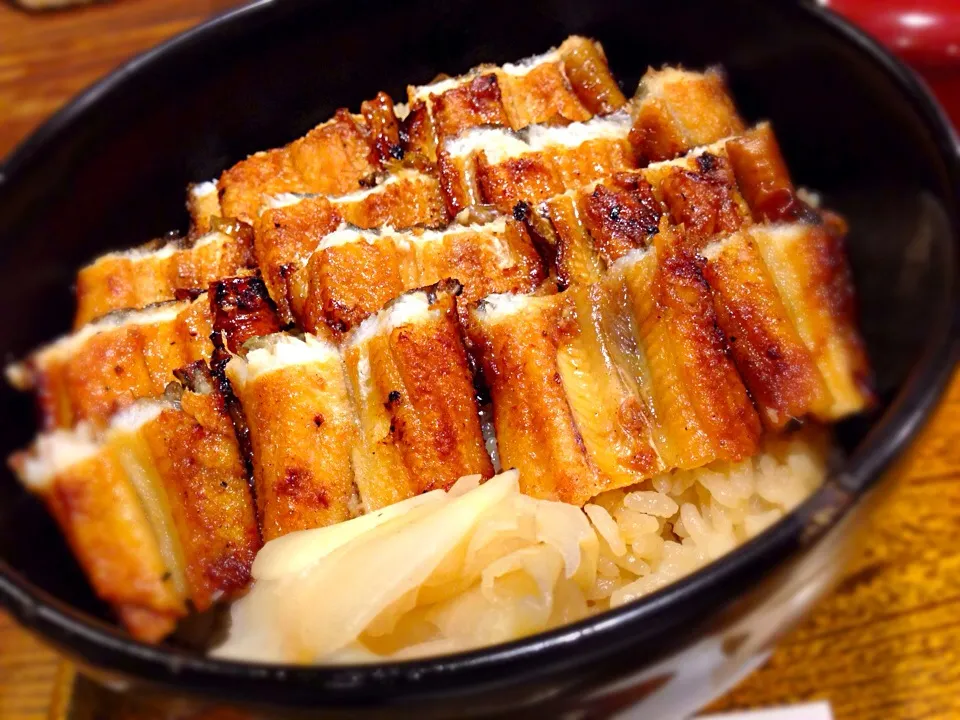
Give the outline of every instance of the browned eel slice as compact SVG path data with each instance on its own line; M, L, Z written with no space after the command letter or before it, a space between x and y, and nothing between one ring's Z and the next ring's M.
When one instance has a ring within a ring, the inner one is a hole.
M178 291L206 288L211 281L237 274L253 266L253 232L249 226L238 223L218 223L218 228L193 239L175 239L154 242L132 250L106 254L80 270L76 282L77 310L73 326L77 328L114 310L142 308L151 304L174 299Z
M26 486L45 500L99 596L109 603L133 635L148 642L162 639L187 612L186 601L201 612L220 598L227 598L244 589L250 580L250 567L261 543L244 465L224 404L202 362L183 371L189 389L173 383L165 399L141 400L115 415L101 432L84 422L71 430L60 429L42 434L28 451L15 455L11 462Z
M225 171L219 178L218 185L222 216L236 218L251 224L256 221L264 196L286 192L311 192L327 194L340 194L352 192L374 182L373 177L381 170L380 162L370 138L367 120L361 115L354 115L341 108L331 120L317 126L304 136L281 148L256 153Z
M356 419L347 391L342 362L335 345L310 335L301 337L279 332L281 322L260 278L228 278L210 287L218 343L217 364L223 363L230 391L232 421L253 472L257 512L265 541L294 531L336 523L354 515L359 502L354 496L350 451L356 440Z
M11 457L11 463L26 487L43 499L98 596L109 604L132 635L146 641L158 641L171 632L179 619L186 614L185 591L173 576L169 552L165 553L154 533L146 512L118 454L111 445L96 438L91 427L85 423L72 430L57 429L40 435L30 450Z
M679 159L657 163L639 171L615 174L593 185L563 194L544 203L538 211L552 221L544 233L556 242L558 276L567 285L598 283L609 268L628 252L648 247L664 221L673 226L685 247L703 257L702 271L712 288L718 326L727 336L732 354L765 423L775 429L807 415L830 421L864 408L870 401L865 360L852 317L852 290L842 250L841 228L797 197L769 125L764 123L743 135L702 148ZM797 244L793 256L774 252L787 237ZM796 300L789 302L786 289L792 289ZM776 225L759 224L770 220L787 221Z
M292 320L289 305L290 295L289 280L307 261L323 237L345 223L361 228L389 227L403 229L415 226L438 227L446 224L448 219L438 181L431 175L415 170L400 170L375 187L338 197L322 196L301 196L290 194L269 197L257 222L254 242L256 259L263 271L268 288L285 321Z
M439 152L439 172L449 211L454 214L471 205L488 204L505 213L511 213L522 203L533 204L616 171L636 167L628 140L630 117L626 111L614 114L564 126L534 125L518 131L495 127L478 127L444 143Z
M212 328L209 304L205 292L195 299L159 303L142 309L115 311L36 351L24 361L7 368L8 379L19 389L36 391L43 429L68 428L85 419L96 425L106 424L112 415L140 398L157 397L174 378L173 371L198 360L208 360L213 349L209 338Z
M656 163L641 170L613 173L596 182L565 192L542 203L535 211L536 217L549 219L549 225L539 222L536 226L540 235L556 247L558 276L563 284L597 282L605 269L630 250L646 247L657 232L662 218L685 228L684 237L695 250L714 237L725 235L753 222L750 208L741 194L728 155L725 141L694 150L680 159Z
M348 392L342 360L335 345L310 335L300 337L278 333L250 340L242 355L235 355L226 366L226 373L243 410L250 436L258 512L265 542L293 531L333 524L353 517L359 507L354 488L351 452L357 440L357 423Z
M456 283L445 283L403 294L376 315L366 319L345 341L343 354L360 421L360 441L353 455L358 490L367 512L429 490L448 487L460 476L478 474L489 478L494 472L485 448L471 374L458 323L455 293L460 290Z
M809 353L827 389L829 401L824 403L818 392L811 392L808 408L810 414L822 421L834 421L867 408L873 401L870 369L863 342L857 330L853 285L844 250L843 237L826 223L816 224L795 222L755 226L748 231L765 269L779 297L786 315ZM706 276L715 278L721 271L711 271L711 263L722 264L710 250ZM768 356L777 356L781 352L776 346L768 347ZM747 268L735 267L732 272L748 274ZM751 313L767 322L759 313L759 308L750 308ZM732 297L729 302L732 312L738 311Z
M667 67L660 70L649 69L641 80L635 97L634 124L629 136L640 165L676 158L695 147L710 144L720 139L741 133L746 128L738 115L721 71L712 69L702 73Z
M295 275L292 283L294 314L307 330L315 332L326 326L336 333L348 331L404 291L432 284L447 278L458 279L463 286L462 301L466 306L493 292L526 292L536 287L543 278L542 263L522 223L501 217L486 223L465 225L453 224L442 230L412 230L403 232L340 229L324 237L305 268Z
M666 227L648 250L636 250L623 257L597 285L572 287L562 294L540 297L513 295L488 298L470 315L469 334L479 350L484 375L491 391L501 465L520 469L524 492L581 504L600 491L636 483L665 469L698 467L717 459L738 460L755 453L761 429L758 418L716 328L710 291L698 270L698 261Z
M494 424L501 467L519 469L523 492L539 497L582 503L604 488L604 480L589 457L569 403L558 364L558 348L566 302L566 296L495 295L487 298L469 315L468 334L479 352L483 374L491 394Z
M611 74L599 43L573 35L557 49L518 62L497 67L484 65L456 78L446 78L427 85L408 88L409 112L402 122L401 136L408 152L428 163L434 162L443 143L469 129L482 126L500 126L516 130L538 123L565 123L584 121L596 114L608 114L620 108L626 101Z

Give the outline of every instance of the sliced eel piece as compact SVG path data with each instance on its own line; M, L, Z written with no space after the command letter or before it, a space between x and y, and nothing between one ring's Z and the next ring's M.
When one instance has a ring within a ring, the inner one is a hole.
M636 251L622 258L612 269L607 282L623 286L631 318L631 337L619 336L636 347L618 354L629 370L653 423L654 445L667 467L693 468L715 460L740 460L756 452L761 425L737 371L727 354L722 332L718 329L710 291L703 277L700 260L664 225L649 249Z
M635 100L635 119L630 138L639 162L643 164L676 158L696 147L710 144L727 137L743 132L744 124L737 112L721 72L712 68L702 73L672 68L658 70L649 69L640 82Z
M455 216L467 208L482 205L482 195L478 182L476 161L470 157L452 155L449 149L443 147L437 153L437 172L447 212L450 216ZM506 131L497 130L492 131L506 135ZM472 133L479 133L483 130L477 130Z
M277 333L281 328L281 323L277 309L269 296L264 281L258 276L243 276L222 279L211 284L208 294L217 347L224 344L229 352L238 352L240 348L248 339Z
M342 359L334 345L310 335L300 337L279 333L251 340L247 345L246 355L232 357L226 367L226 374L243 409L251 441L257 506L264 542L291 532L334 524L352 518L358 510L350 454L357 441L357 421L348 393Z
M416 226L433 227L445 225L449 220L445 209L439 182L435 176L416 170L402 169L391 174L376 186L349 194L330 198L332 204L345 222L358 227L369 228L387 225L399 229Z
M805 344L783 301L750 231L741 231L707 245L701 252L706 261L703 274L711 288L718 324L728 338L730 352L765 424L774 430L782 428L794 418L803 418L812 413L821 416L828 410L832 400L812 354Z
M744 134L720 140L695 148L679 158L651 164L641 171L667 208L674 224L685 226L688 238L700 244L754 222L800 219L817 222L818 215L796 195L769 123L762 123Z
M327 235L304 268L297 273L291 291L303 290L303 295L292 298L292 309L299 323L310 332L318 333L327 328L338 334L345 333L406 290L418 286L419 274L411 248L388 230L366 230L343 228Z
M341 196L309 196L286 194L270 197L257 223L254 243L256 259L263 271L268 288L285 321L293 320L289 304L291 293L290 282L294 273L302 267L318 246L322 238L336 229L344 222L360 228L388 226L399 230L418 225L432 227L446 225L448 217L438 181L435 177L416 170L400 170L376 186Z
M231 420L241 453L249 473L253 471L253 454L249 427L241 405L225 372L226 366L235 354L239 353L248 340L277 333L284 327L276 307L269 296L264 281L258 276L226 278L211 285L209 290L210 308L213 319L213 331L211 338L214 348L210 363L212 379L224 401L225 409Z
M607 268L632 251L646 247L658 231L664 208L656 197L651 185L641 173L625 173L614 175L607 180L597 183L589 193L583 193L579 199L580 215L598 253Z
M201 237L213 230L214 219L222 216L216 180L212 180L189 185L187 189L187 198L186 205L190 218L190 228L188 237L192 238Z
M796 196L769 125L762 124L743 135L718 141L692 149L681 157L651 164L641 170L617 174L621 183L631 175L640 177L650 186L656 199L662 203L673 225L684 225L686 238L695 247L701 247L705 242L732 232L753 222L802 219L811 222L819 221L819 216ZM595 187L589 183L573 192L580 195Z
M664 470L663 463L654 449L651 422L631 383L625 381L610 346L617 339L608 337L611 314L619 312L615 298L600 284L570 288L566 294L567 300L558 349L557 364L575 422L592 463L602 475L603 484L582 491L594 493L638 483Z
M684 227L683 238L690 248L695 251L714 238L723 236L753 222L750 210L738 189L726 155L726 143L720 142L696 150L679 159L657 163L640 170L618 172L545 201L536 210L536 214L549 220L551 226L550 239L556 246L558 276L563 284L597 282L602 271L630 251L646 247L657 232L662 219Z
M570 37L557 49L513 63L506 63L498 69L497 74L510 127L517 129L538 123L553 122L560 124L585 120L597 112L588 108L580 94L581 89L586 91L587 99L594 100L596 93L591 93L584 83L589 83L588 72L592 79L601 74L606 80L611 78L601 47L583 38ZM586 67L580 62L582 88L572 83L568 71L570 65L567 60L575 50L578 42L589 43L600 59ZM595 85L602 81L597 79Z
M451 137L455 137L464 131L477 126L509 126L509 119L503 101L498 74L494 72L485 72L437 93L431 91L427 96L434 127L438 141Z
M365 320L344 342L344 356L353 395L360 415L361 440L354 454L357 486L365 508L370 511L430 490L449 487L457 478L466 475L492 476L493 469L482 434L475 391L457 317L455 294L460 289L456 283L441 283L435 286L403 294L378 314Z
M428 104L428 99L412 99L408 105L396 107L399 123L401 145L404 153L404 163L422 170L432 170L437 163L437 139L433 121Z
M779 293L782 301L804 344L812 355L829 392L830 400L826 407L814 408L813 415L822 421L833 421L865 409L872 403L871 374L863 342L857 331L854 290L845 256L843 239L824 224L793 223L755 226L749 232Z
M716 152L706 149L687 158L684 164L695 166L687 170L680 164L661 174L661 168L648 168L645 175L658 191L675 224L684 226L686 240L693 247L699 247L712 238L735 231L745 224L751 222L751 214L737 188L730 164L724 156L724 148L717 148Z
M24 485L42 499L57 522L97 595L111 606L132 635L143 641L156 642L172 632L178 620L186 615L185 588L175 577L170 552L165 553L125 466L115 448L96 437L92 427L84 423L72 430L57 429L40 435L29 450L12 456L11 463Z
M468 305L490 293L532 290L543 280L542 263L524 227L514 220L499 218L488 223L467 225L453 224L440 231L415 229L405 232L380 231L340 230L325 237L304 270L307 290L298 318L308 330L316 331L325 324L336 333L346 332L406 290L433 284L445 278L458 279L463 286L463 304Z
M384 166L392 161L397 161L403 158L403 150L400 140L400 129L392 98L381 90L373 100L366 101L361 104L361 111L373 140L374 149L379 163Z
M545 277L542 261L522 223L501 217L485 223L449 227L447 232L414 234L408 242L414 253L419 271L419 284L424 286L450 278L458 280L463 287L459 303L468 308L487 295L506 292L529 292L539 286Z
M642 172L614 174L590 187L568 192L546 201L539 211L550 220L557 249L557 271L563 285L595 283L602 278L604 270L631 251L647 247L657 232L665 209Z
M293 317L290 307L290 278L306 261L318 246L321 239L341 225L342 219L336 209L325 196L311 197L288 196L281 195L270 198L255 226L255 255L270 295L285 321L291 321Z
M816 221L816 212L797 195L771 126L767 123L761 123L742 135L725 142L727 155L740 190L752 212L756 222L769 221L774 222L796 220Z
M149 451L149 459L162 483L184 558L186 579L192 605L201 612L219 599L233 597L245 589L250 582L250 567L262 543L247 471L223 395L205 362L200 361L178 371L183 387L181 395L165 401L144 400L142 404L163 402L155 419L142 427L139 433Z
M281 148L256 153L225 171L219 178L218 185L222 214L252 224L256 221L265 196L287 192L306 193L341 194L361 189L380 169L376 151L372 144L366 121L362 115L354 115L341 108L332 119L317 126L304 136Z
M483 65L457 78L445 78L426 85L408 88L409 113L402 122L401 136L407 152L434 163L444 142L472 128L484 126L499 126L516 130L535 124L548 123L562 125L584 121L597 114L609 114L623 106L625 101L610 71L600 44L585 38L572 36L559 47L543 54L501 66Z
M571 36L559 47L559 53L563 63L565 74L577 96L589 112L595 115L609 115L624 106L626 100L610 70L602 46L597 42L580 36Z
M556 271L560 285L565 287L575 284L589 284L599 282L604 275L605 265L581 215L581 203L577 201L576 193L568 192L551 199L542 205L542 213L548 218L547 231L540 230L554 250Z
M484 377L491 393L494 423L501 467L519 469L522 491L533 496L578 504L585 502L604 486L604 479L589 457L568 400L557 359L567 301L565 294L540 296L499 294L486 298L470 312L467 327L472 344L477 348Z
M501 212L512 213L519 203L535 204L571 188L580 186L616 171L635 167L627 138L631 118L625 111L606 117L598 117L564 126L532 125L520 131L489 127L477 128L445 143L440 154L440 171L449 209L455 213L470 205L480 203L491 204Z
M185 600L200 611L243 590L250 581L250 568L261 543L245 470L233 430L203 362L191 366L189 376L203 375L191 391L173 382L165 398L140 400L112 417L109 425L99 431L84 422L72 430L57 430L42 434L29 450L10 459L25 485L45 499L99 595L113 606L132 633L140 639L156 642L171 631L177 619L186 613Z
M43 429L68 428L85 419L96 425L105 425L113 414L139 399L159 396L174 378L173 371L198 360L208 360L213 348L210 338L212 328L211 315L206 292L195 299L160 303L140 310L115 311L36 351L24 361L7 368L8 379L19 389L36 390Z
M220 278L237 274L253 266L253 233L249 226L235 223L207 233L191 241L178 238L162 242L155 242L136 249L104 255L79 271L76 286L77 310L73 327L79 327L114 310L142 308L150 304L174 299L178 291L206 288L209 283Z

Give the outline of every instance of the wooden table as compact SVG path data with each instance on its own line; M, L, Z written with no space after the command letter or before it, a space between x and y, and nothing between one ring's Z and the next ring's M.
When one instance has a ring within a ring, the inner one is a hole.
M770 662L717 704L714 709L744 708L828 698L838 718L960 718L960 414L960 374L953 381L949 395L911 453L908 470L874 517L866 549L837 591L822 604L814 615L780 645ZM127 0L65 13L29 16L0 3L0 155L4 154L68 98L133 55L227 7L238 4L237 0ZM58 715L69 693L72 668L0 615L0 720L24 720Z

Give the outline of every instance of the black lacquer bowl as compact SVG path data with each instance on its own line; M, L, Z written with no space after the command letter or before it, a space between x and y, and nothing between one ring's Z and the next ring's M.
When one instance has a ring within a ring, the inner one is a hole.
M0 347L9 359L67 329L73 307L69 290L75 269L97 253L134 244L185 225L184 188L188 182L208 179L250 152L287 143L343 105L354 107L381 88L400 98L407 82L427 82L439 71L458 73L482 61L504 62L541 51L575 32L600 38L628 94L649 64L723 65L744 115L772 120L797 181L817 189L851 221L849 251L859 291L862 325L877 374L880 405L870 416L846 423L837 433L847 457L824 487L789 517L744 547L679 583L615 611L548 634L470 654L381 666L326 668L275 667L215 662L185 648L151 647L133 641L107 621L44 509L22 491L7 470L0 477L0 600L22 623L113 686L180 700L177 707L227 703L257 716L409 714L427 718L509 711L539 716L595 717L638 702L637 717L681 718L728 687L758 662L775 639L816 600L841 568L856 512L928 416L952 370L958 313L957 254L960 171L954 139L940 111L912 74L858 32L821 9L766 0L641 2L637 0L554 0L527 6L514 0L423 2L278 0L260 2L212 21L129 63L60 112L10 157L0 172ZM0 388L0 455L24 445L33 433L31 400Z

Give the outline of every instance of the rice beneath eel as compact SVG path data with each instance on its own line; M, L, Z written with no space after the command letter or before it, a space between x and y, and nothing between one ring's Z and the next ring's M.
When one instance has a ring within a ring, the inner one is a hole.
M713 561L758 534L796 507L824 481L830 437L820 428L809 428L765 441L761 453L740 463L716 463L699 469L666 473L634 487L603 493L583 508L521 495L515 470L505 472L482 484L478 475L461 479L448 493L439 489L335 526L293 533L266 544L252 568L256 583L248 595L233 605L228 639L212 653L223 658L264 662L333 663L397 660L461 651L512 640L569 623L647 595Z

